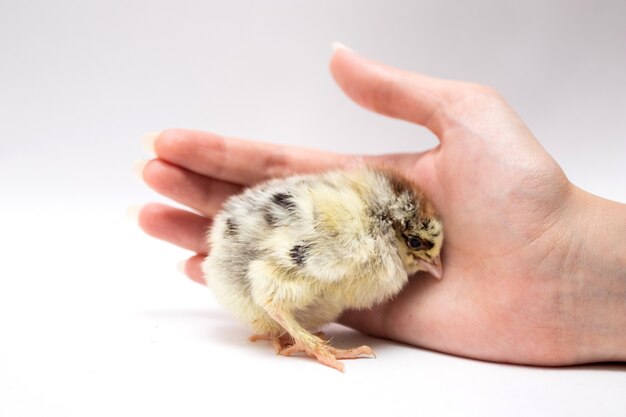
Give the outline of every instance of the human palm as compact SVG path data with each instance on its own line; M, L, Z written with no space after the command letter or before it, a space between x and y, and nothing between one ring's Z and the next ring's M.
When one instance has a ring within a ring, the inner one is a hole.
M352 312L345 315L344 321L367 332L413 344L460 355L503 362L557 364L571 360L559 347L562 318L552 297L560 284L559 262L547 257L558 238L551 231L564 209L572 187L559 167L539 145L527 129L494 91L470 91L471 96L449 106L452 128L442 127L440 146L423 154L406 157L405 175L419 182L442 217L445 229L444 261L444 278L440 283L425 276L413 279L407 289L395 300L370 312ZM514 132L491 131L490 126L514 126ZM475 86L459 86L460 89L481 89ZM552 253L555 259L560 259L560 253ZM487 111L496 106L496 112Z
M153 143L158 157L143 168L143 179L158 191L198 211L201 215L160 205L148 205L143 208L139 220L145 232L199 253L186 262L185 271L193 280L202 281L200 264L208 249L204 237L211 218L226 198L244 187L273 177L345 166L358 162L392 164L421 186L442 217L445 233L443 256L444 273L442 282L423 274L415 278L395 300L367 311L348 311L342 317L342 322L368 333L459 355L498 361L541 364L563 364L576 360L561 349L564 328L558 305L552 296L561 284L560 254L552 250L560 236L553 232L574 190L559 167L541 147L525 126L498 94L485 87L454 81L446 81L401 71L368 61L347 50L335 51L331 65L333 76L348 95L364 107L425 126L437 135L441 145L424 153L369 157L349 156L219 137L208 133L174 130L162 132Z

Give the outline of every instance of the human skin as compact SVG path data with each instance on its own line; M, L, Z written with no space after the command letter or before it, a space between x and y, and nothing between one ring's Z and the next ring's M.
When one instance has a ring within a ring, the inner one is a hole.
M184 263L184 272L195 281L203 282L200 265L208 250L204 233L225 199L249 186L270 178L350 166L360 162L392 165L420 185L441 216L446 233L442 255L444 272L441 282L424 273L414 277L396 299L366 311L347 311L339 321L365 333L456 355L490 361L551 366L607 361L626 361L626 206L594 196L574 186L502 97L491 88L464 82L443 80L395 69L366 59L340 46L334 52L329 67L337 83L354 102L376 112L427 127L439 138L440 144L427 152L363 157L223 137L210 133L171 129L161 132L150 141L157 158L139 166L139 174L150 187L201 214L157 204L144 205L137 214L139 224L146 233L197 253Z

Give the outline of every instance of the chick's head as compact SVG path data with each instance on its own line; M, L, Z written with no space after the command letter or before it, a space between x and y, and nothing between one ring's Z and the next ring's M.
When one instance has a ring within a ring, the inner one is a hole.
M394 203L391 208L391 212L399 253L406 271L410 274L420 271L427 271L440 280L443 272L440 256L443 240L443 226L433 207L418 189L406 189L395 195Z

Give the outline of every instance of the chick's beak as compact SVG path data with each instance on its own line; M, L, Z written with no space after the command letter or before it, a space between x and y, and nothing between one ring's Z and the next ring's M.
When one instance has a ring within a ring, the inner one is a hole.
M438 279L441 279L443 274L443 270L441 262L440 256L438 256L429 262L424 260L419 260L418 264L420 265L421 269L428 272Z

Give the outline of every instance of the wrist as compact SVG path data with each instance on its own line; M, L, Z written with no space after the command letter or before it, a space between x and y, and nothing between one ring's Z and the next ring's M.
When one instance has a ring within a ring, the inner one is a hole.
M605 361L626 361L626 205L606 200L578 189L574 188L563 218L566 222L564 226L568 233L564 234L569 249L563 261L559 305L562 322L572 337L573 361L577 363Z

